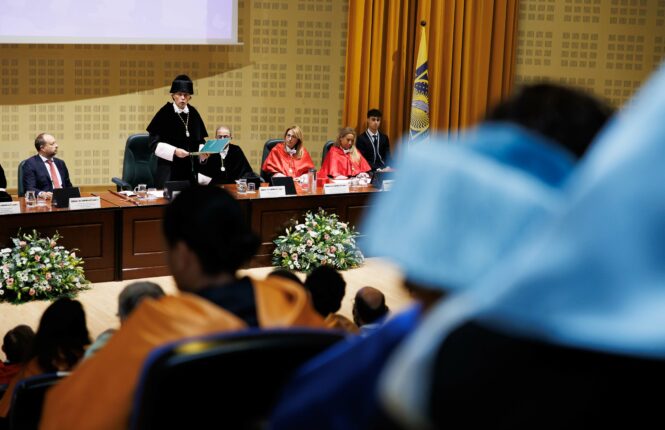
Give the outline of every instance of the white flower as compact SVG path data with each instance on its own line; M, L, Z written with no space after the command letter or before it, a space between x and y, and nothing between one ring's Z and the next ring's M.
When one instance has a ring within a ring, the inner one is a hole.
M11 253L11 248L4 248L0 250L0 255L7 255Z
M0 289L0 295L4 295L5 291L4 293L4 290Z

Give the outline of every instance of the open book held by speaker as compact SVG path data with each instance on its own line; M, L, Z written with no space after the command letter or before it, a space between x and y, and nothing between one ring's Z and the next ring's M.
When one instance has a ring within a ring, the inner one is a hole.
M190 152L190 156L196 156L204 154L211 154L220 153L226 146L229 143L230 139L227 138L223 139L212 139L207 141L201 149L197 152Z

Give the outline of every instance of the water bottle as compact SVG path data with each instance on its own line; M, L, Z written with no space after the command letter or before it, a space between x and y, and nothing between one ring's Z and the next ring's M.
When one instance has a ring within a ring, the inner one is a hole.
M308 180L310 188L309 191L312 195L316 193L317 186L316 177L316 169L312 168L310 168L308 172Z

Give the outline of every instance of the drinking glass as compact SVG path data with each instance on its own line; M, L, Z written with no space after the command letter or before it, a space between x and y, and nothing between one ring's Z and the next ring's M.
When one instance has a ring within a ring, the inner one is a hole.
M46 193L38 193L37 196L37 206L42 207L47 205L48 198Z
M156 200L157 198L157 192L156 188L148 188L147 193L147 199L150 200Z
M137 195L139 199L140 200L144 200L146 199L147 191L147 185L145 184L139 184L135 187L134 191Z
M26 207L35 207L36 205L36 198L35 191L26 191L25 196L25 203Z
M246 194L247 192L247 180L245 179L240 179L236 181L237 185L237 193L240 194Z
M256 190L256 184L252 182L248 183L247 182L248 192L249 193L254 193Z
M309 175L304 175L300 177L300 186L302 190L306 192L309 191L310 187L309 179Z

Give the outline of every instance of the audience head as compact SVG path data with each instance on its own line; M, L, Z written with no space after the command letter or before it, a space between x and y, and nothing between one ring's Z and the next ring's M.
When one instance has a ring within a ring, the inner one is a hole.
M210 285L198 285L202 280L222 274L234 275L240 266L253 256L258 246L258 240L245 221L245 216L237 202L223 189L216 187L195 187L184 189L164 211L163 232L167 243L169 265L179 289L187 291L196 290Z
M361 230L366 233L362 247L366 252L384 256L397 264L403 271L410 287L427 308L445 293L471 287L520 243L535 232L539 224L559 207L561 192L554 184L561 184L575 165L570 154L535 134L512 124L488 124L463 134L460 142L445 142L410 149L398 166L395 184L390 193L382 193L369 211ZM428 173L428 187L422 187L422 172ZM515 152L525 156L514 158Z
M296 157L298 158L302 156L302 151L304 138L303 137L303 133L300 127L296 125L286 128L284 135L284 141L286 146L290 149L296 149Z
M3 340L2 350L6 356L7 361L10 363L21 363L25 361L29 358L32 351L35 334L31 327L24 325L18 325L6 333Z
M81 302L67 298L60 298L47 308L41 318L38 330L35 336L33 354L42 370L46 372L52 372L60 370L69 370L78 362L83 355L86 347L91 342L86 324L86 317Z
M355 296L353 311L353 316L354 322L359 328L363 325L372 323L382 318L388 313L389 309L385 302L385 295L378 289L368 286L358 290Z
M518 92L506 101L496 106L487 117L488 120L513 122L538 132L554 140L566 148L578 158L582 157L598 132L604 125L612 113L612 109L606 104L595 97L575 89L549 83L542 83L522 87Z
M58 146L56 139L51 135L47 133L40 133L35 140L35 147L39 154L47 158L51 158L57 154Z
M368 110L367 117L367 126L372 132L376 133L380 125L382 117L382 112L378 109L373 109Z
M179 109L184 109L190 100L192 95L194 94L193 83L191 79L186 75L178 75L172 83L170 90L171 95L174 102Z
M310 292L314 308L321 315L325 317L332 313L336 312L340 309L342 300L345 294L345 289L346 283L338 271L331 267L327 266L319 266L312 271L307 277L305 283L305 288Z
M147 298L157 299L164 296L165 294L163 290L158 284L147 281L143 281L141 282L135 282L128 285L122 290L118 298L118 316L121 322L124 322L137 306L142 301Z
M276 268L268 274L268 277L278 277L290 280L302 286L304 286L303 282L298 277L296 274L289 270L282 268Z
M216 139L224 139L226 138L230 139L232 138L232 134L230 128L224 125L221 125L217 127L215 135Z

